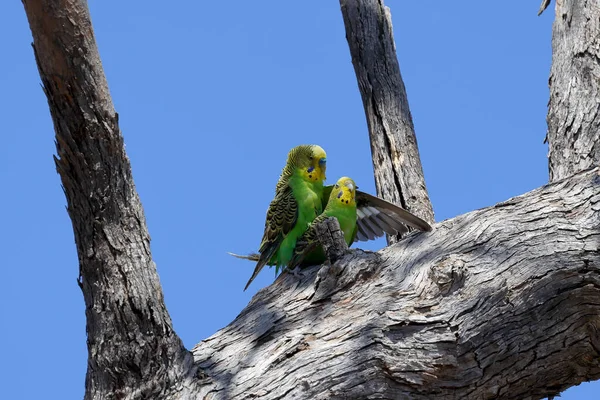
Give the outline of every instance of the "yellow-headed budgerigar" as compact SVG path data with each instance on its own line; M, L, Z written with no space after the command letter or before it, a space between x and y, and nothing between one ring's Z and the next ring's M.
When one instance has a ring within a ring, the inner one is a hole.
M337 181L335 185L326 187L323 194L328 199L324 210L311 224L305 233L297 240L294 255L288 264L289 270L301 265L313 265L323 263L326 257L320 245L315 226L329 217L335 217L338 221L348 247L356 240L371 240L384 235L384 233L395 234L408 231L405 224L419 230L427 231L432 230L428 223L403 209L381 199L356 190L357 186L351 178L343 177Z
M288 264L293 254L297 239L305 232L309 225L322 211L323 182L325 178L326 166L326 152L318 145L300 145L289 151L287 161L276 186L275 198L271 202L268 208L263 236L256 259L257 263L255 269L244 290L248 287L265 265L276 265L276 271Z
M302 264L316 264L324 262L326 257L320 244L315 226L329 217L334 217L337 219L344 236L345 241L349 245L353 242L357 232L357 215L356 192L356 183L350 178L346 177L342 177L332 187L325 208L321 214L315 218L304 233L297 241L294 253L288 265L288 269L293 269Z

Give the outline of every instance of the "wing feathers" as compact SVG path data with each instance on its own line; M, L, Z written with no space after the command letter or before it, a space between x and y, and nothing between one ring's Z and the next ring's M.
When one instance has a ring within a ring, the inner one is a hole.
M357 226L358 232L357 237L361 236L366 237L365 241L370 240L374 240L376 237L374 233L370 230L366 224L365 224L361 222L365 220L357 219Z
M356 194L357 208L357 234L355 240L365 241L374 239L381 236L385 233L392 235L409 231L405 225L421 231L430 231L431 227L427 222L400 207L379 198L357 190Z
M371 232L373 232L376 237L380 237L384 235L384 230L379 227L374 219L372 215L367 215L367 217L360 221L365 224Z
M379 213L378 218L382 219L390 228L392 230L397 232L395 233L404 233L408 231L408 228L404 225L385 213Z
M291 189L288 187L279 192L270 204L267 214L264 233L259 250L259 255L256 267L244 290L245 291L261 270L271 259L274 256L286 235L292 230L296 223L298 212L298 205Z
M354 239L354 241L368 241L369 239L360 226L360 225L357 224L356 229L356 235Z

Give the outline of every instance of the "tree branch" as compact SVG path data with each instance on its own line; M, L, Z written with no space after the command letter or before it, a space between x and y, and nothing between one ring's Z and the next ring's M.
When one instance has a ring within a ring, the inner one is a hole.
M86 381L86 399L103 398L152 397L159 393L164 394L174 380L182 382L185 375L191 372L192 359L173 330L170 317L165 307L158 277L150 252L150 241L141 204L132 179L130 164L124 150L123 139L118 126L118 116L114 109L98 52L86 2L82 0L23 0L32 33L34 53L55 128L57 151L56 166L61 178L75 235L80 269L80 283L86 306L89 360Z
M301 279L285 273L272 285L260 291L245 310L231 324L193 348L194 358L215 383L202 387L198 397L211 393L214 399L281 398L308 399L423 399L492 398L515 399L546 397L586 380L600 378L600 178L597 168L490 207L439 223L432 233L416 233L377 253L353 252L336 262L336 286L318 295L324 273L314 266Z
M327 258L331 263L335 263L340 258L347 252L348 248L344 238L344 234L340 227L338 220L333 217L329 217L315 227L319 239Z
M600 142L598 138L600 130L600 108L598 104L600 97L600 7L596 1L558 1L556 5L556 17L554 22L552 39L553 55L549 84L550 90L550 98L547 119L548 129L547 138L549 145L549 167L550 181L562 179L589 167L600 165Z
M375 178L378 196L399 205L432 224L434 220L433 211L426 187L411 115L405 88L401 75L394 42L391 19L389 8L385 7L382 0L340 0L347 38L368 124ZM388 243L394 243L399 238L388 238Z

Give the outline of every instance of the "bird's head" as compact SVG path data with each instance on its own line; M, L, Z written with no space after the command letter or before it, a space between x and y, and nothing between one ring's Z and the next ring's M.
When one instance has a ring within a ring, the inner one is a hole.
M317 145L302 145L294 148L288 153L288 163L292 163L295 168L299 170L303 179L310 182L323 182L326 178L326 154L323 148Z
M358 188L355 183L351 178L347 177L342 177L335 184L330 196L329 202L333 202L335 204L342 204L346 206L356 206L355 198L356 194L356 189Z

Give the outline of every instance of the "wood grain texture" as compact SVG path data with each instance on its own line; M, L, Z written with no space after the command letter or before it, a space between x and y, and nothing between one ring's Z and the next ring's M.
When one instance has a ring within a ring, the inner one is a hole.
M197 363L214 382L199 392L213 399L492 399L534 399L552 395L583 381L600 378L600 178L597 168L482 210L478 210L438 224L428 233L413 233L398 243L373 254L355 249L330 267L309 269L302 279L285 273L272 285L260 291L232 323L192 349ZM335 275L335 285L324 294L321 285L330 273Z
M375 179L378 196L402 207L432 224L434 220L433 210L427 191L405 87L401 75L393 35L390 11L384 5L382 0L340 0L341 7L347 38L368 124ZM388 244L397 241L398 237L388 237Z
M98 53L86 2L78 0L23 0L25 10L31 27L35 57L55 128L57 153L56 166L61 179L67 201L67 209L72 222L80 267L79 283L85 299L89 355L85 399L103 399L141 397L149 398L172 389L173 382L183 383L193 360L173 330L170 317L165 307L160 282L150 253L150 240L142 207L132 179L130 164L125 152L122 137Z
M343 256L347 252L348 248L344 238L344 233L341 229L338 220L332 216L324 220L315 226L316 232L328 260L333 263Z
M547 138L549 145L549 169L550 181L566 178L574 173L587 168L600 165L600 142L598 138L600 134L600 2L594 1L562 0L556 2L556 15L553 27L552 43L553 53L551 72L549 81L550 97L547 119L548 129Z

